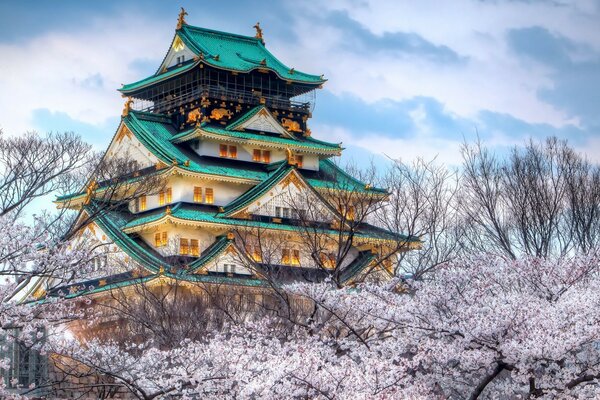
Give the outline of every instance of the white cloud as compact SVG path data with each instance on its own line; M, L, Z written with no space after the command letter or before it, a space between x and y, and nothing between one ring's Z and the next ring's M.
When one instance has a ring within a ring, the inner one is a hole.
M170 37L169 27L155 21L149 21L141 17L136 19L115 17L108 20L97 20L86 30L76 34L52 33L23 42L11 44L0 44L3 61L0 66L0 126L8 133L18 134L32 128L32 112L36 109L44 108L54 112L64 112L74 119L93 124L98 124L120 113L123 101L116 90L121 84L141 79L128 65L137 58L160 59L166 51Z

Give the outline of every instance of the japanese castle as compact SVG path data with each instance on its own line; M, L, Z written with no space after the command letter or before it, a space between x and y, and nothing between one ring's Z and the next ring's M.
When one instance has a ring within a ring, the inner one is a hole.
M148 78L122 86L119 90L126 99L120 123L103 158L128 157L135 161L138 170L127 178L132 187L146 176L160 177L163 181L159 187L139 194L115 208L115 197L108 200L102 195L110 190L113 181L99 182L91 178L85 190L57 198L58 206L79 210L81 220L88 219L82 234L112 249L87 281L62 287L67 297L94 294L143 282L164 282L170 279L186 282L254 289L297 280L317 282L332 276L343 286L360 282L369 274L385 279L391 276L396 263L385 250L402 251L418 246L418 239L405 237L357 219L363 202L385 201L388 192L354 178L339 168L332 159L342 154L341 144L316 139L309 128L315 93L326 81L323 76L308 74L287 66L267 50L260 25L255 24L255 36L246 36L187 25L183 9L172 42L156 73ZM339 240L351 239L343 262L339 262ZM307 234L320 235L318 247L309 247ZM341 203L338 196L352 198L351 202Z

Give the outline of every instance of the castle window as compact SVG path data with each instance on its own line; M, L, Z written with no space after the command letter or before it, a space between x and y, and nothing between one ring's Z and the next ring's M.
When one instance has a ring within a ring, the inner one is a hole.
M237 158L237 146L222 144L220 144L219 149L219 157Z
M352 221L353 220L355 219L355 207L353 206L348 206L348 211L346 217L347 219Z
M331 269L335 268L336 264L336 258L334 254L322 252L320 255L320 259L322 267L329 269Z
M296 249L293 249L292 252L291 265L295 265L296 266L300 265L300 251Z
M197 187L194 187L194 202L199 203L203 202L202 201L202 189L203 188L195 186Z
M254 149L253 152L253 161L258 162L262 161L261 160L261 150L257 149Z
M223 271L228 274L235 274L236 270L236 266L233 264L224 264L223 267Z
M172 203L172 188L170 187L169 186L166 190L166 199L167 203Z
M196 239L191 239L190 241L190 245L191 255L197 257L198 257L200 253L199 248L199 241Z
M190 253L190 251L189 240L184 238L180 238L180 255L189 255Z
M219 156L222 157L227 157L228 155L228 146L224 144L221 144L219 147Z
M140 204L139 205L139 210L141 211L145 211L147 207L146 195L143 195L139 197Z
M271 152L267 150L263 150L262 155L262 162L266 163L270 163L271 159Z
M291 264L290 263L290 249L286 248L283 248L282 251L282 256L281 263L287 265Z
M205 191L205 203L209 204L213 204L214 202L214 193L212 188L206 188Z
M155 235L154 240L155 238L155 247L163 247L167 245L167 232L156 232Z
M282 217L285 218L290 218L290 210L291 209L283 207L285 208L282 208Z
M162 206L165 204L165 193L162 189L159 193L159 205Z
M298 169L303 167L303 156L301 155L297 155L295 156Z
M251 257L253 261L258 262L262 262L262 252L259 245L246 245L246 253Z

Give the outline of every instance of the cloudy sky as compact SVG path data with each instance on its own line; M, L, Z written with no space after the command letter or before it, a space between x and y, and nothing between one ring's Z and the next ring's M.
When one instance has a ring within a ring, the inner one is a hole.
M368 0L286 1L79 1L0 1L0 126L7 134L19 134L28 130L78 132L100 149L107 146L117 126L123 102L116 90L122 84L136 81L154 73L167 50L173 35L180 4L189 11L188 24L251 35L256 21L262 22L267 47L289 66L309 73L324 74L329 81L318 93L311 129L316 137L333 142L342 141L354 159L384 154L396 158L435 157L452 165L460 160L459 145L478 136L488 145L502 150L532 137L538 139L554 135L563 138L595 160L600 160L600 1L427 1Z

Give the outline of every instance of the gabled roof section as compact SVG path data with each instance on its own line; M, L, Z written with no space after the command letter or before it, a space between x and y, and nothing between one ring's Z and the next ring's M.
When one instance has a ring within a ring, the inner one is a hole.
M187 269L189 273L190 272L194 273L200 270L210 262L226 251L229 247L234 245L233 242L234 242L233 237L227 235L223 235L218 237L214 243L202 252L202 255L196 260L189 264Z
M176 144L183 143L194 139L205 138L219 140L225 140L237 143L282 149L289 148L293 150L308 153L333 156L341 155L342 147L338 144L329 143L311 138L294 139L240 131L230 130L210 124L204 123L201 126L195 129L182 132L174 136L171 141Z
M266 69L274 72L282 79L294 82L310 84L320 84L326 81L322 77L301 72L286 66L267 50L261 39L254 37L228 33L184 24L177 34L185 44L208 64L215 67L240 72L249 72L256 69Z
M122 229L127 223L127 217L123 214L117 211L111 210L102 210L100 206L92 202L84 208L89 214L94 216L93 221L97 224L113 243L114 243L129 256L145 268L153 272L158 272L161 268L165 266L165 260L157 253L146 246L141 246L140 242L131 237L123 232Z
M267 50L261 39L250 36L246 36L187 25L183 25L176 33L169 49L179 40L196 55L193 61L165 71L161 69L155 75L133 83L124 85L119 91L127 94L184 73L203 63L219 69L245 73L255 70L272 71L280 78L291 82L317 86L327 81L321 76L307 74L286 66ZM162 64L166 61L166 57Z
M372 262L376 260L376 254L369 250L359 252L358 256L345 268L340 272L340 281L343 285L347 283L352 279L359 275L363 271L370 266Z
M248 206L248 205L262 196L288 176L289 174L294 173L294 167L283 162L276 170L272 172L268 179L267 179L250 189L227 205L224 209L223 216L231 216Z
M276 119L265 106L261 105L253 108L225 128L228 130L241 131L248 130L259 131L279 134L283 136L294 138L294 136L287 131Z
M266 178L266 173L258 169L250 169L245 165L235 164L239 167L232 164L224 165L220 163L200 159L193 151L177 146L172 140L176 133L169 117L165 115L134 111L130 111L128 115L123 118L123 122L143 145L166 165L175 165L184 170L197 173L222 177L231 177L243 180L259 181Z
M151 76L130 84L125 84L118 90L122 93L126 95L137 90L163 81L179 75L191 70L196 67L200 64L199 60L195 61L189 62L175 68L170 69L164 72L159 72Z

